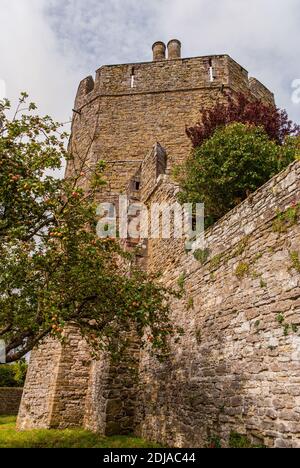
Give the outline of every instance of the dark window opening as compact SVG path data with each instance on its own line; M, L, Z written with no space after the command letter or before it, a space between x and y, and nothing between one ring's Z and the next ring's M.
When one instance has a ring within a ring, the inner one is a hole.
M134 88L135 86L135 69L136 68L132 67L131 76L131 88Z

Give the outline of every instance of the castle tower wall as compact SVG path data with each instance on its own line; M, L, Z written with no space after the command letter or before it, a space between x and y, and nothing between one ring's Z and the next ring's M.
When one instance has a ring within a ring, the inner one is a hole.
M60 429L82 427L106 435L113 435L132 434L135 429L138 363L139 349L138 341L132 337L131 343L120 362L111 362L108 356L103 355L97 360L92 360L88 346L76 326L69 326L65 332L65 341L61 343L53 338L49 338L32 352L29 368L18 417L17 426L18 430L47 429Z
M252 92L272 101L272 94L256 83L248 81L248 72L227 55L220 55L180 59L180 47L177 41L169 43L169 58L165 60L165 49L161 43L154 46L154 62L104 66L97 71L95 80L89 76L80 83L75 102L71 137L69 147L76 161L67 165L66 177L70 175L84 163L92 168L101 160L105 160L107 185L99 196L100 201L115 201L120 194L127 193L128 185L139 173L143 201L149 202L152 192L159 178L164 199L174 199L175 191L172 183L165 185L161 176L166 168L166 153L168 157L168 170L185 159L192 148L185 132L185 127L193 125L199 120L201 109L214 105L216 101L227 99L223 91ZM86 345L79 334L73 330L70 334L68 343L63 346L50 340L33 352L17 425L21 429L49 427L63 428L82 425L105 434L133 432L135 424L140 424L142 433L148 438L155 432L149 425L149 421L161 423L153 407L145 420L140 418L142 411L135 412L136 400L138 396L134 374L128 373L128 365L123 362L117 367L104 357L98 362L92 362ZM149 245L148 258L149 266L160 269L162 257L158 259L159 240ZM167 241L170 255L169 260L174 257L178 246ZM149 149L158 141L163 144L165 151L157 145L154 151L149 154ZM151 377L149 381L158 391L160 383ZM138 354L133 340L132 354ZM160 433L156 432L157 438L166 439ZM146 376L143 362L141 376ZM157 404L151 396L152 405ZM132 368L138 367L136 360ZM161 414L166 419L162 409Z
M61 344L50 338L43 342L40 346L32 351L28 370L20 407L17 422L17 429L22 430L39 429L50 428L51 424L51 418L57 378L61 354Z
M191 148L190 142L185 134L185 127L193 125L199 120L201 109L211 106L218 100L226 99L223 92L227 90L249 92L250 88L247 71L226 55L213 56L184 59L180 58L135 64L104 66L97 71L93 90L90 77L81 83L77 94L70 147L75 156L88 154L88 160L91 165L102 159L107 163L106 174L108 185L104 196L124 192L129 180L135 173L155 141L160 141L170 156L170 168L185 159ZM73 168L70 163L67 174L72 173ZM273 95L269 94L271 100Z
M249 85L251 93L257 98L268 104L274 104L274 95L258 80L256 78L250 77L249 80Z

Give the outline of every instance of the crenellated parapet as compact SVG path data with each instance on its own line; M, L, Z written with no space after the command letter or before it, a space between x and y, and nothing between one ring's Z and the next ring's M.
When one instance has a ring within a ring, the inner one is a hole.
M95 82L91 76L84 79L79 86L74 109L79 110L83 106L87 105L96 98L127 95L165 93L170 92L191 91L204 88L226 87L236 91L252 92L255 96L270 102L274 101L274 95L255 78L249 78L247 70L241 66L227 54L203 56L188 58L181 58L181 42L173 38L167 45L160 41L153 44L153 61L149 62L108 65L100 67L96 72Z
M81 107L84 104L87 97L90 93L94 90L95 84L94 80L92 76L88 76L80 82L75 100L75 107L73 108L77 109Z
M252 81L248 81L248 72L227 55L215 55L191 58L156 59L152 62L122 64L118 65L106 65L97 70L94 82L92 77L88 77L81 82L78 89L75 105L75 110L79 110L83 106L87 105L96 98L126 96L145 94L157 94L181 92L222 87L231 89L235 91L251 91Z
M263 85L260 81L253 77L249 77L249 84L250 92L258 99L268 104L274 105L275 104L275 100L274 95L267 87Z
M88 165L96 164L100 159L107 162L106 176L110 192L113 196L125 191L129 181L134 175L154 141L160 141L170 156L169 162L170 168L186 159L191 148L191 144L185 133L186 126L193 126L201 117L201 110L214 105L217 101L226 102L228 91L235 93L242 92L251 94L269 103L274 103L274 96L254 78L249 79L248 72L227 54L182 58L180 41L173 39L167 45L160 41L153 44L153 61L103 66L97 70L95 80L89 76L80 83L75 102L70 150L75 153L87 154ZM71 173L72 169L69 164L67 175ZM105 198L109 195L106 189Z

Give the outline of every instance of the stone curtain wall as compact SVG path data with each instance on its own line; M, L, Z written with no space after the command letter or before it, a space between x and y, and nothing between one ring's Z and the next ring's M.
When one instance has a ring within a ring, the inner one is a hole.
M21 400L23 391L23 388L0 388L0 415L17 415L19 410Z
M255 444L263 444L269 447L300 447L300 327L300 263L297 255L300 251L300 231L290 209L280 221L277 210L284 211L300 200L300 163L296 162L265 185L208 231L206 235L206 250L202 252L202 262L196 261L192 253L186 255L179 243L172 245L173 256L167 243L154 241L149 248L148 264L150 269L165 271L162 282L173 287L184 276L185 294L183 300L175 300L171 309L174 321L185 329L185 335L178 345L173 345L170 361L160 364L143 353L140 365L140 385L138 433L142 436L165 444L188 447L203 446L214 436L219 437L226 447L231 431L245 435ZM165 182L165 189L160 185L153 197L165 199L171 188L170 182Z

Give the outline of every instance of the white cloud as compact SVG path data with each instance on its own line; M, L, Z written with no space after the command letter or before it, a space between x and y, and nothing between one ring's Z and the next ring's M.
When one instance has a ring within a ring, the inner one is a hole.
M287 108L294 119L300 120L300 106L292 102L292 81L300 77L299 54L298 50L300 13L299 0L230 0L152 0L147 2L134 0L41 0L0 0L1 13L0 18L0 79L5 80L9 97L17 96L20 90L29 91L31 98L36 101L43 112L51 113L55 118L65 120L70 116L76 90L79 80L90 74L102 64L151 60L151 44L157 40L168 40L174 37L182 39L184 56L228 53L250 71L250 75L255 76L274 91L279 105Z
M184 53L188 55L202 55L218 53L228 53L249 71L250 76L255 76L274 92L278 103L282 107L286 107L293 118L300 120L300 106L292 105L292 81L300 76L299 46L300 32L299 28L300 20L300 13L299 0L245 0L167 0L161 12L161 28L165 28L164 37L177 36L182 39L184 47Z
M292 96L292 99L293 103L300 105L300 79L295 79L292 84L292 88L294 89Z
M74 93L74 78L69 75L69 63L57 48L57 40L43 13L44 0L0 0L1 7L0 24L0 78L5 80L7 96L12 99L17 98L21 91L26 91L30 93L30 97L39 104L41 111L49 113L60 119L64 119L71 114L70 109L70 100Z
M64 0L52 0L48 1L47 13L50 21L60 40L60 46L66 55L73 50L73 55L80 53L80 66L97 68L101 63L118 63L124 61L144 60L151 59L151 41L155 34L157 11L162 2L158 0L148 2L133 0Z
M4 80L0 79L0 100L3 100L6 96L6 84Z

